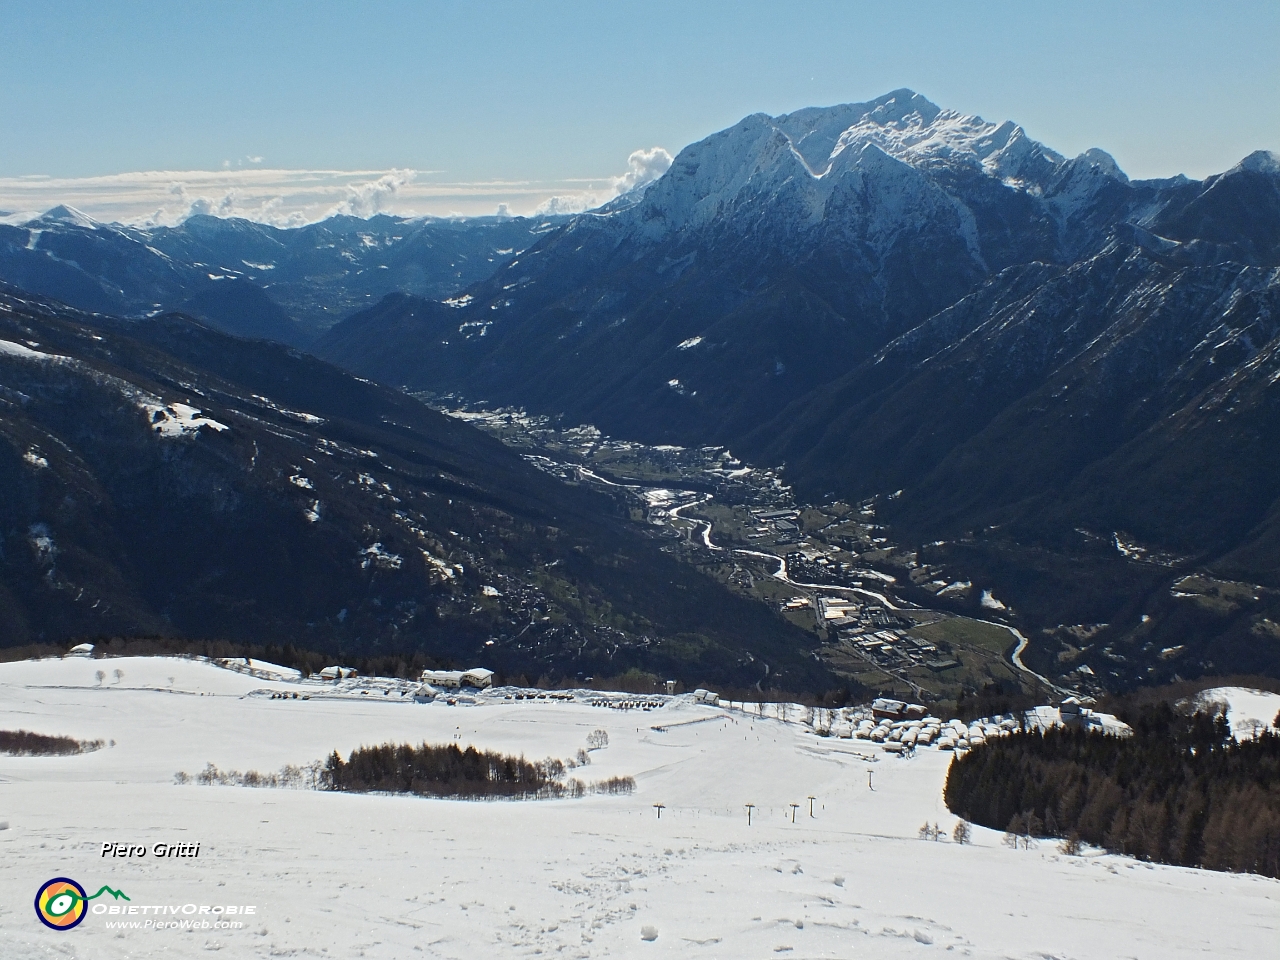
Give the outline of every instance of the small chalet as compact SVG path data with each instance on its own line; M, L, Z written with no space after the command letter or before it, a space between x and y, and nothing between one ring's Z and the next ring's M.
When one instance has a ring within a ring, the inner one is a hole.
M453 689L464 687L480 689L488 688L492 686L493 671L485 668L472 668L465 671L450 671L424 670L421 676L421 682L440 688Z

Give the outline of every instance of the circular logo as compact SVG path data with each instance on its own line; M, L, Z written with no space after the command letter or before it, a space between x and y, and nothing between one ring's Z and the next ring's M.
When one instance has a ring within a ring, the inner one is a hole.
M57 930L68 930L78 925L83 919L86 912L86 892L82 886L75 881L68 878L54 878L42 885L35 898L35 910L42 923L48 927Z

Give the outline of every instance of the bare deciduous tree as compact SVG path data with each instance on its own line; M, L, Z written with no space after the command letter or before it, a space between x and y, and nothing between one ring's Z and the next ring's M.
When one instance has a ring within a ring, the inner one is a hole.
M609 737L607 731L601 729L597 729L588 735L587 739L588 749L593 750L602 749L608 746L609 742Z

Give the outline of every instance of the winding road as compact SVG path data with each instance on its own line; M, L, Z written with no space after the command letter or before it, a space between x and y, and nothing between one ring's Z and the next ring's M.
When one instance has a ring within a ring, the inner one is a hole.
M774 578L800 588L828 591L838 593L858 593L876 600L890 610L905 609L896 605L883 594L858 587L848 587L826 584L809 583L793 580L788 574L785 558L778 555L745 549L734 549L734 553L747 555L777 561L779 565L778 571L772 574Z
M793 580L788 574L785 558L772 554L746 549L734 549L734 553L776 561L779 569L771 575L776 579L796 587L846 593L857 593L879 600L888 610L900 610L885 595L861 588L808 583ZM1007 624L984 620L976 621L1006 630L1017 640L1017 645L1009 657L1011 664L1019 671L1035 679L1061 696L1074 696L1076 691L1063 688L1026 666L1022 660L1022 655L1030 641L1017 629ZM904 677L905 682L912 683Z
M897 611L905 608L897 605L884 594L860 587L849 587L796 581L789 576L786 559L775 554L735 547L731 553L777 562L779 568L770 575L775 579L803 590L819 590L837 594L857 594L874 599L888 610ZM984 620L977 620L982 623L1007 630L1018 642L1009 659L1013 667L1062 696L1073 696L1076 692L1060 687L1025 665L1022 660L1022 655L1030 641L1017 629L1007 624ZM671 509L668 514L669 518L688 521L698 525L701 542L709 550L722 552L726 549L711 541L713 524L709 521L681 516L681 512L712 500L713 495L672 485L668 489L697 494L699 498ZM630 485L609 480L580 465L580 474L604 485L628 488L634 490L643 489L642 485ZM688 539L693 540L692 530ZM872 574L882 578L883 574ZM911 607L921 610L926 608Z
M1045 677L1032 670L1023 663L1021 657L1030 641L1018 630L1011 626L990 621L978 621L994 626L1001 627L1007 630L1017 639L1018 643L1010 657L1013 666L1022 672L1036 679L1060 695L1065 696L1074 696L1077 692L1057 686Z
M713 544L710 538L712 523L708 521L689 518L679 516L680 511L705 503L714 498L709 494L703 494L701 499L689 502L673 509L669 513L669 517L687 520L701 526L701 539L707 548L714 551L721 551L725 548Z

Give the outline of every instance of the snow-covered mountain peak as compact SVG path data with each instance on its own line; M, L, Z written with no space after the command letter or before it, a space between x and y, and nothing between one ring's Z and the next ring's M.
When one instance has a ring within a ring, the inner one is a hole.
M776 117L762 118L784 132L812 170L819 172L827 166L841 136L851 127L863 121L873 125L902 124L914 119L925 124L938 115L940 109L924 97L904 88L865 103L850 103L824 107L811 107Z
M942 108L905 88L866 102L807 108L783 115L755 114L682 150L668 171L636 202L620 203L597 212L613 218L609 229L649 244L687 230L726 230L760 243L766 235L791 248L803 234L815 242L862 243L861 251L885 255L905 230L920 230L923 223L961 238L966 255L977 264L987 263L978 210L1008 207L999 217L1024 217L1033 209L1043 225L1041 257L1055 257L1054 244L1089 244L1094 214L1105 219L1133 197L1129 178L1108 152L1092 147L1070 160L1032 138L1015 121L991 122L979 116ZM1280 173L1280 157L1264 150L1244 159L1236 170ZM1172 181L1145 189L1162 191L1178 185ZM998 229L989 241L1005 243Z
M1099 148L1089 148L1073 160L1076 164L1084 164L1112 178L1128 184L1129 179L1110 154Z
M760 204L776 208L783 222L822 222L833 190L848 196L849 187L838 187L835 181L852 176L865 186L871 176L878 190L895 195L894 203L871 205L897 211L908 195L935 210L937 185L927 188L917 179L942 172L995 179L1014 189L1040 194L1066 163L1063 157L1028 137L1015 122L991 123L978 116L942 109L914 91L901 89L867 102L808 108L776 117L758 113L685 148L639 203L601 213L625 213L627 222L651 241L677 230L708 225L740 210L759 209ZM1089 160L1123 177L1108 156L1099 152Z
M1064 160L1060 155L1027 137L1021 127L1009 121L996 125L976 116L945 110L910 90L898 90L870 102L808 109L770 119L772 124L787 135L816 177L826 173L837 156L850 148L872 143L891 156L917 167L965 165L1004 180L1042 179Z
M870 144L891 158L916 168L965 168L1003 180L1012 186L1034 185L1037 189L1065 162L1061 156L1027 137L1021 127L1011 122L995 124L978 117L940 108L919 94L903 88L868 102L808 108L774 118L762 113L747 116L736 125L683 149L664 178L647 194L643 206L670 226L686 223L694 207L709 213L749 181L757 195L792 178L819 180L831 172L841 156L840 169L861 162L864 149Z
M895 124L917 117L927 123L944 111L925 97L906 88L900 88L874 101L875 107L869 114L871 118L885 125Z
M102 225L84 212L69 205L59 205L45 212L39 219L47 221L58 221L89 229L95 229Z
M1112 156L1099 148L1090 148L1078 156L1058 165L1052 176L1045 181L1043 193L1061 217L1068 218L1074 216L1082 208L1088 206L1101 191L1117 184L1129 184L1129 178L1120 168Z
M1244 171L1272 175L1280 175L1280 153L1266 150L1257 150L1246 157L1229 172Z

